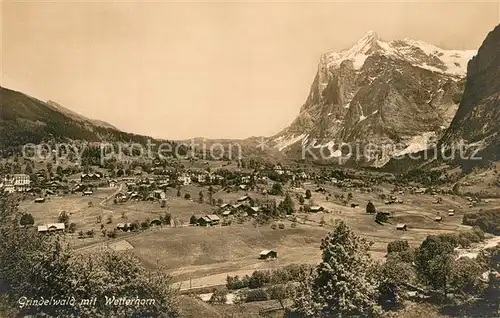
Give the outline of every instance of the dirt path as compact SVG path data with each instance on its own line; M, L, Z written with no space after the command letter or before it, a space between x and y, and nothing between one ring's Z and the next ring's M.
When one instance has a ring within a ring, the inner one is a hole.
M124 183L120 183L119 188L110 195L103 199L99 204L100 207L106 210L112 210L111 208L107 207L107 204L109 200L114 199L115 195L116 195L122 191L124 186Z

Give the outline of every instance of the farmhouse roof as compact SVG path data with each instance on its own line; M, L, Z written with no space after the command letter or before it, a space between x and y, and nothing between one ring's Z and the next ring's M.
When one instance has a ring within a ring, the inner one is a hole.
M220 219L217 215L213 214L208 215L206 216L209 220L214 221L219 221Z
M208 216L205 216L201 218L202 220L208 223L212 222L211 221L210 217L209 219Z
M259 255L267 255L272 252L275 252L271 250L264 250L262 251L261 251Z
M64 230L65 228L65 224L63 223L47 223L49 224L37 226L38 232L44 232L52 229L59 230Z
M406 224L402 223L398 224L397 223L396 228L403 228L407 226Z
M244 196L243 196L237 199L238 202L240 202L244 201L248 199L250 199L250 197L246 195Z

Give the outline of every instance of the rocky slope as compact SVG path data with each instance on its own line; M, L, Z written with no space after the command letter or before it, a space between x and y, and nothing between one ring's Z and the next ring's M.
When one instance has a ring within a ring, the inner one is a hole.
M475 56L468 65L466 83L464 93L457 112L450 125L440 142L445 147L451 147L463 140L465 145L472 145L470 150L474 152L479 150L477 157L481 157L487 160L500 161L500 24L494 30L489 33Z
M299 114L290 126L272 138L278 149L296 157L304 148L322 150L325 157L339 157L342 153L338 147L343 143L356 143L376 145L378 150L363 160L368 160L368 164L378 166L385 164L392 156L423 150L428 143L433 143L449 125L457 109L463 90L465 72L468 60L474 55L476 51L460 51L444 50L421 41L414 41L409 39L387 42L379 38L375 32L370 31L353 46L349 49L338 53L327 53L321 57L317 73L311 88L310 93Z

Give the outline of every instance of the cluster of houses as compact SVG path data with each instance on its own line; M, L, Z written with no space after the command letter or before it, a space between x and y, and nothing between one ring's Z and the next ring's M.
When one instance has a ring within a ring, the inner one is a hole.
M31 180L29 175L25 174L15 174L11 175L6 175L0 182L0 189L3 189L3 191L8 193L21 192L28 192L31 188Z

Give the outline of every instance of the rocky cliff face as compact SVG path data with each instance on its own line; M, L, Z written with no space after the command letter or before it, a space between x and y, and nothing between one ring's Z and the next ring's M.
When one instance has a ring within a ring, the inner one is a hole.
M462 93L467 62L474 55L476 51L456 51L444 50L420 41L414 41L409 39L387 42L379 38L375 32L370 31L350 49L337 53L327 53L321 57L317 73L306 101L302 107L298 116L290 126L272 138L281 151L293 154L303 145L327 149L325 153L330 153L332 157L340 156L339 146L343 143L360 143L381 146L369 164L381 166L392 156L424 149L429 142L435 142L436 138L448 127L456 111Z
M479 150L478 156L480 156L487 160L500 160L500 25L491 31L487 36L476 56L472 59L468 65L466 82L464 93L457 112L450 125L440 142L443 146L449 147L463 140L465 145L472 145L471 151Z

